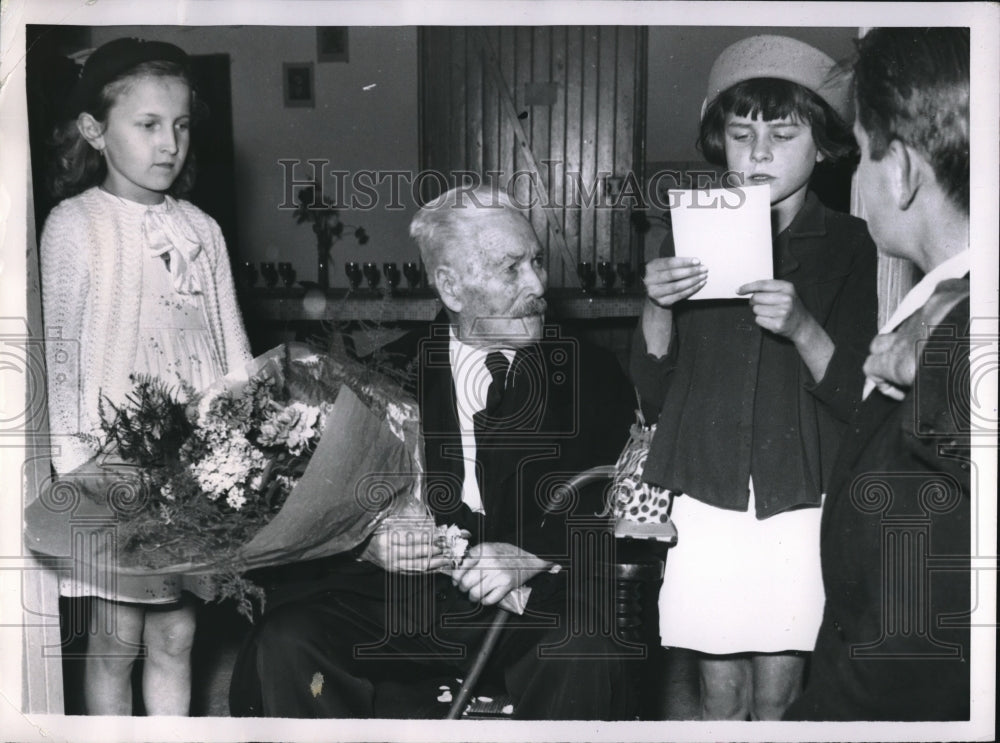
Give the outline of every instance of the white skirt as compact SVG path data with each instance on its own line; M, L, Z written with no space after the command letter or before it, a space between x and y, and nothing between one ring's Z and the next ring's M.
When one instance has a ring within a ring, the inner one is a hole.
M824 605L819 542L821 507L800 508L760 520L756 519L752 486L749 507L745 513L710 506L685 495L674 500L672 516L678 531L678 544L668 552L659 603L661 641L665 647L682 647L712 654L753 652L812 651L814 647Z

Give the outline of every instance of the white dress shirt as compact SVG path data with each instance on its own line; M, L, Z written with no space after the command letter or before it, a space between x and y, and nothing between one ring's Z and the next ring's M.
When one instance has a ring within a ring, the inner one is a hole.
M880 330L879 334L887 334L892 332L911 315L921 309L928 301L939 283L944 280L961 278L970 272L971 260L970 251L966 249L941 263L924 276L903 298L889 319ZM876 384L871 378L866 378L862 399L866 399L874 389Z
M464 470L462 499L474 512L485 513L475 471L477 451L473 416L485 408L487 393L493 377L485 364L488 353L493 350L502 350L510 365L516 352L511 349L488 349L469 345L459 340L452 329L450 334L449 351L451 370L456 392L457 415L461 439Z

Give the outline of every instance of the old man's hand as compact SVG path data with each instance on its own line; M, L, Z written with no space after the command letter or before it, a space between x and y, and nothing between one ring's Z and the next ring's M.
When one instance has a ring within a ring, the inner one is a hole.
M553 564L509 543L489 542L471 546L460 566L452 572L452 580L462 591L467 592L470 600L487 605L499 603L509 593L523 584L538 573L552 569Z
M404 572L411 573L435 571L451 565L451 559L435 541L435 523L430 514L398 513L387 516L373 534L369 543L362 554L362 558L390 572Z

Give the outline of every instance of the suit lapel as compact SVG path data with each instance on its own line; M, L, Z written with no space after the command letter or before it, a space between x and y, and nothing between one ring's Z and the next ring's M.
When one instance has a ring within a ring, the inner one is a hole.
M435 494L429 500L430 507L437 513L447 513L461 504L464 469L456 408L455 392L448 352L448 342L446 338L442 340L430 340L422 347L418 387L427 474L427 487L424 492Z
M849 428L845 433L837 456L828 490L829 494L836 493L849 486L846 480L855 474L857 463L873 443L873 439L889 417L902 405L907 404L908 399L900 402L890 399L876 390L863 401Z
M856 416L843 440L829 489L831 493L846 485L842 481L847 475L853 473L858 461L870 446L876 445L873 439L888 418L903 405L909 406L910 410L904 411L904 415L916 416L914 392L910 392L902 401L896 401L882 395L876 388L862 403ZM967 274L966 278L941 281L926 302L896 326L893 332L910 336L906 348L919 347L919 343L927 336L927 330L940 324L959 302L967 300L969 292Z
M547 430L562 430L552 426L552 418L560 416L560 401L551 399L553 388L549 383L549 365L542 350L536 344L518 352L513 363L507 389L497 415L508 421L508 428L489 434L480 453L487 471L481 483L481 495L488 523L508 526L524 518L524 514L518 515L518 507L530 507L533 497L521 498L518 492L520 470L526 461L538 455L538 445L547 443L539 438ZM450 523L456 521L456 509L461 510L461 490L464 474L455 392L448 349L447 338L427 342L422 353L418 386L424 436L428 491L435 494L429 499L432 510Z

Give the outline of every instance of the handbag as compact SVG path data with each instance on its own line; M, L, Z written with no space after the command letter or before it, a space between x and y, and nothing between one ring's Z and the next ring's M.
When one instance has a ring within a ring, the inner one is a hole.
M636 422L631 425L629 439L617 460L611 486L607 494L604 516L613 515L615 522L615 536L658 540L671 544L677 541L677 531L670 517L674 493L669 490L644 482L642 478L645 464L657 424L647 425L643 415L640 402L636 410Z

